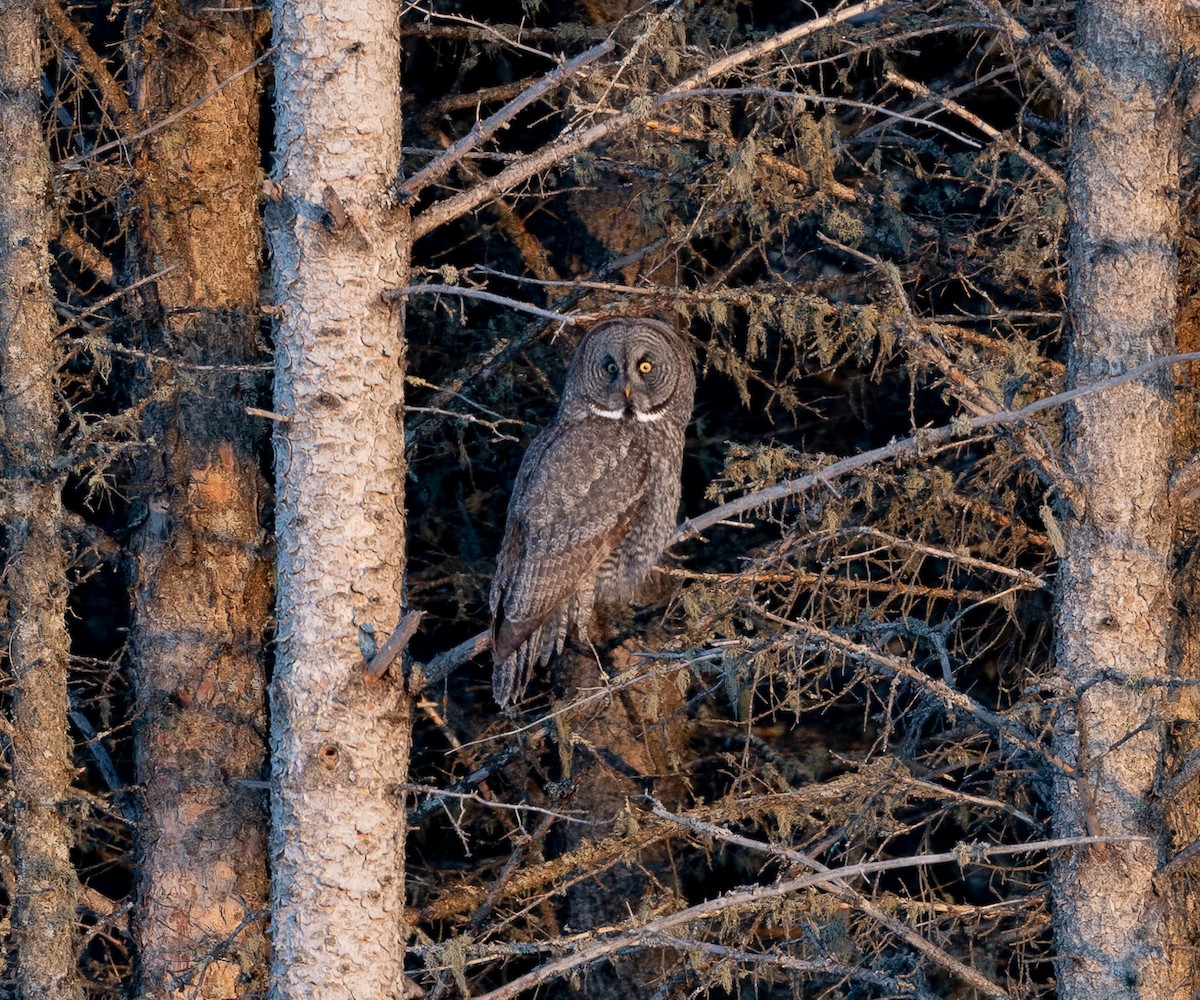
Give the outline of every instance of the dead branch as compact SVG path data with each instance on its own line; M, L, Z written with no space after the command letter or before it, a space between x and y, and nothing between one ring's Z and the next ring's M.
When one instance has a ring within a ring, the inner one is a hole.
M986 728L1009 738L1026 750L1045 760L1065 775L1075 777L1078 771L1052 753L1021 726L1012 720L993 712L967 694L956 690L944 681L926 675L907 661L878 651L806 621L795 621L775 614L759 606L754 607L756 613L777 624L792 628L816 639L852 658L875 665L907 679L936 697L950 709L964 712L974 717Z
M417 610L404 612L396 628L380 650L364 667L364 675L371 680L380 680L395 660L401 655L418 629L425 612Z
M759 886L737 891L643 922L635 919L621 929L603 936L593 944L546 963L533 971L481 996L475 1000L508 1000L536 986L624 949L645 947L654 936L682 925L709 920L740 909L758 905L836 879L943 863L981 863L994 857L1059 850L1063 848L1108 843L1145 842L1149 839L1135 834L1109 837L1074 837L1040 841L1017 845L962 845L961 850L876 862L867 862L809 874L767 886ZM981 980L987 987L986 994L996 1000L1012 1000L1011 995L973 971L972 985Z
M503 128L514 117L549 91L559 86L580 70L613 50L614 44L609 38L562 64L541 78L484 120L478 123L464 136L455 142L439 156L398 187L397 196L402 203L411 203L425 187L438 181L465 155Z
M687 817L676 816L663 808L659 802L653 802L653 812L658 818L677 823L698 833L753 850L774 855L801 864L817 873L828 873L831 877L825 885L833 894L891 931L918 951L962 981L988 996L1004 998L1009 996L972 968L958 961L898 918L883 911L848 883L845 878L835 876L832 870L807 854L793 849L777 848L771 844L734 834L722 827Z
M401 790L425 795L435 800L453 799L464 802L473 802L486 808L511 811L519 814L525 812L536 813L559 821L590 826L606 826L612 824L612 820L589 820L576 815L548 809L527 803L512 803L485 798L475 793L454 792L429 785L408 783L401 786Z
M467 298L472 298L490 302L534 315L549 321L567 325L590 321L596 318L585 314L574 316L546 309L480 289L463 286L438 284L414 284L391 289L386 294L389 299L394 300L412 294L452 295Z
M843 529L837 533L845 537L866 537L873 538L894 546L906 548L918 553L987 572L1009 577L1016 580L1024 586L1035 589L1049 589L1049 584L1035 574L1026 570L1016 569L949 550L903 538L879 530L866 527Z
M1066 183L1060 174L1009 135L995 128L978 116L950 98L937 95L926 86L892 71L887 71L884 78L893 84L943 107L972 125L1006 150L1016 155L1033 170L1048 180L1058 193L1066 193Z
M918 454L930 448L967 436L976 431L1018 423L1040 413L1107 390L1164 367L1200 360L1200 351L1151 359L1117 376L1043 398L1016 410L1001 410L985 413L936 428L923 429L912 435L892 442L885 446L842 459L817 471L738 498L686 521L677 530L672 542L678 542L702 533L722 520L764 507L870 465Z
M81 65L92 80L104 101L112 110L118 126L124 128L133 128L138 117L129 105L124 86L117 81L92 46L56 0L47 0L43 8L48 21L55 34L59 36L63 45L75 52Z
M893 0L863 0L858 4L847 7L739 49L711 63L671 89L649 99L650 108L627 107L605 121L577 131L573 123L556 139L473 188L435 203L413 219L413 238L417 239L515 187L539 173L568 159L609 135L627 128L648 117L647 111L686 97L690 92L744 64L819 32L892 5Z
M414 2L409 2L402 12L402 16L415 11L430 19L442 20L461 27L478 38L489 40L525 53L548 59L555 59L553 54L524 44L519 40L522 36L531 38L534 33L523 26L493 25L468 16L435 10L432 6L424 7ZM544 36L548 40L553 40L555 35ZM405 29L409 33L416 33L409 29Z
M1079 96L1076 90L1057 68L1025 27L1003 8L999 0L970 0L970 4L983 15L994 17L1013 41L1028 50L1031 59L1045 77L1055 88L1069 110L1078 104Z
M980 143L935 121L897 112L878 104L817 94L763 87L732 87L728 88L698 88L689 92L689 97L722 97L755 96L790 102L855 108L888 118L936 130L971 148L978 149L982 147Z
M818 231L817 236L821 242L881 270L891 286L895 299L905 318L902 333L906 346L916 358L937 368L951 385L949 392L977 416L1001 410L1001 406L988 392L963 371L929 338L922 335L924 326L914 314L898 270L895 266L831 239ZM1047 487L1056 490L1066 498L1073 509L1079 510L1079 496L1074 484L1040 441L1029 433L1018 431L1016 435L1019 446Z
M849 981L863 982L898 996L910 996L920 1000L939 1000L936 995L916 984L906 982L900 978L873 972L867 969L826 960L805 960L774 952L755 952L737 949L710 942L664 934L656 936L653 943L672 947L687 951L698 951L752 966L773 966L795 972L801 972L817 977Z
M489 630L480 633L452 648L435 656L425 665L413 664L409 682L411 691L418 692L445 679L459 667L491 647L491 635Z
M93 148L87 152L55 164L56 170L64 172L78 167L89 161L115 149L128 147L133 143L165 128L188 115L225 88L247 74L253 71L275 53L275 46L271 46L247 65L219 82L212 88L193 101L176 111L138 131Z
M177 261L153 273L138 279L95 302L67 321L59 325L56 331L56 337L79 325L81 321L85 320L93 316L138 288L158 281L178 270L183 265Z

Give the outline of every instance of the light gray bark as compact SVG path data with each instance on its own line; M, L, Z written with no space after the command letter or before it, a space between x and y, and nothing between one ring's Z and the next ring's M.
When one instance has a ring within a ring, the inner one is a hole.
M404 349L402 317L382 293L407 280L408 226L395 224L387 203L399 163L401 133L399 4L391 0L367 4L348 0L276 2L277 186L269 215L275 301L279 309L275 406L287 419L277 431L278 647L272 693L273 809L273 991L278 998L386 998L403 994L405 804L397 788L407 778L410 703L397 684L368 684L363 677L364 656L395 627L401 598L405 535L403 405Z
M1172 998L1166 911L1171 901L1154 879L1164 851L1161 820L1150 797L1162 761L1171 703L1161 687L1139 687L1136 680L1167 675L1174 623L1170 574L1174 516L1167 500L1175 433L1169 368L1158 373L1079 401L1068 423L1067 461L1083 503L1065 522L1066 552L1059 571L1057 667L1065 683L1067 709L1056 719L1056 753L1076 769L1077 778L1057 780L1054 821L1056 834L1142 834L1151 841L1069 853L1056 862L1053 875L1056 970L1060 1000ZM1068 375L1073 386L1094 382L1173 350L1177 306L1178 194L1182 114L1175 87L1182 47L1182 0L1083 0L1078 7L1076 82L1083 98L1072 127L1069 311L1073 330Z
M73 837L64 810L71 796L73 746L68 727L68 640L65 625L67 586L60 475L55 471L58 357L49 281L50 164L40 125L39 102L40 60L39 16L36 3L0 5L0 176L5 180L0 202L0 455L3 461L0 501L6 550L0 592L5 608L5 633L0 639L7 654L12 703L9 737L11 784L8 821L12 826L14 896L11 914L18 996L32 1000L77 1000L83 993L76 973L78 880L69 855Z

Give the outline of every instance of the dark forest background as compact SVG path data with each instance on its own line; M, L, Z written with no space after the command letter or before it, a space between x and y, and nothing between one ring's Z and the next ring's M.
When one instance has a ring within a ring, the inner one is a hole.
M1055 997L1051 897L1052 819L1063 768L1050 739L1071 691L1055 668L1055 581L1075 484L1063 468L1061 409L974 429L968 418L1016 409L1065 389L1069 112L1075 5L1061 1L879 3L666 99L659 96L728 55L841 9L830 3L589 0L406 3L402 12L404 165L396 199L419 220L407 300L407 605L425 618L383 686L442 662L414 702L408 809L408 996L489 996L555 958L618 942L539 987L540 997ZM262 226L270 223L275 115L269 12L191 0L98 4L46 2L41 115L52 161L57 460L68 552L69 717L75 769L67 812L77 899L78 989L91 996L260 996L267 991L268 688L273 668L272 356L275 328ZM441 656L488 627L487 593L513 479L525 446L552 417L580 330L617 314L665 318L694 349L699 389L685 452L682 521L783 482L816 479L679 534L641 602L605 611L588 647L572 647L511 711L495 708L486 653L447 670ZM625 113L631 122L464 214L438 216L449 199L587 127ZM608 39L612 44L416 191L404 182L548 72ZM1178 350L1193 350L1193 135L1185 137ZM188 914L187 876L222 869L224 901L207 915ZM1191 367L1172 368L1181 456L1195 443ZM220 820L201 842L169 832L188 809ZM1179 749L1194 738L1186 686L1172 724ZM1173 557L1184 579L1193 552L1185 516ZM21 876L0 865L0 906L10 910ZM27 996L13 950L0 992ZM228 573L206 597L204 560ZM874 452L854 468L825 472L835 461ZM170 873L150 862L164 849L177 852ZM1189 842L1187 820L1174 818L1177 847ZM736 893L746 904L703 911Z

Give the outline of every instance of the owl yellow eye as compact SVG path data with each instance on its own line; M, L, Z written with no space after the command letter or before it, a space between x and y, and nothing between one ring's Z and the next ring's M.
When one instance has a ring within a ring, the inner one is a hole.
M638 365L639 372L643 374L647 374L653 370L653 364L648 360L642 360Z

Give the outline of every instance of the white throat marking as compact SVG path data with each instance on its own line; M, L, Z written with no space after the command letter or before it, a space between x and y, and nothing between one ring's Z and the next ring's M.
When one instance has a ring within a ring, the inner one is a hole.
M592 414L599 417L612 420L621 420L624 414L624 408L619 408L610 410L602 408L594 404L589 404L589 408Z
M611 420L622 420L626 414L626 408L606 409L589 403L589 410L595 416ZM636 411L633 415L636 421L640 423L651 423L659 421L664 415L665 411L643 413Z

